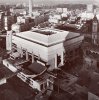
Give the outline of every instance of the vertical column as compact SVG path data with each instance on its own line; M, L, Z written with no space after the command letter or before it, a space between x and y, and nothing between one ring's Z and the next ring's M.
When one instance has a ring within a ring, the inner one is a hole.
M32 17L32 0L29 0L29 16Z
M21 46L21 59L23 56L23 51Z
M32 51L32 63L34 63L34 55Z
M49 87L49 79L47 79L47 87Z
M26 49L26 60L28 60L28 51Z
M61 65L64 65L64 57L63 52L62 50L61 57Z
M57 54L55 54L55 69L57 69Z

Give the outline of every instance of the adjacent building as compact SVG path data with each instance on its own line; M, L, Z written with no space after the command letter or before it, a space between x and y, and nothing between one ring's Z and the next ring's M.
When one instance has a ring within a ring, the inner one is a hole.
M99 38L98 27L99 25L98 20L96 16L94 16L92 24L92 41L94 45L98 45L99 43Z
M10 16L5 15L7 16L4 16L4 29L10 31L8 30L12 30L11 29L12 24L16 23L16 17L14 16L8 15Z

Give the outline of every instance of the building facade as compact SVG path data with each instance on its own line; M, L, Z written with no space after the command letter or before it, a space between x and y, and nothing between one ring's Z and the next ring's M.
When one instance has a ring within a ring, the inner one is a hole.
M76 53L77 51L79 56L80 51L79 47L81 46L82 41L84 37L82 36L78 33L73 33L66 31L59 30L55 29L51 29L47 28L45 29L40 29L29 31L18 33L17 34L12 36L12 44L10 40L10 45L12 45L12 49L15 49L20 55L20 57L25 57L26 60L31 60L31 62L38 61L39 61L47 66L47 65L49 66L49 70L57 69L59 67L64 65L64 61L68 59L75 59L77 57L77 53ZM67 55L69 55L69 57L66 56ZM76 52L73 51L75 50ZM64 56L65 54L65 57Z

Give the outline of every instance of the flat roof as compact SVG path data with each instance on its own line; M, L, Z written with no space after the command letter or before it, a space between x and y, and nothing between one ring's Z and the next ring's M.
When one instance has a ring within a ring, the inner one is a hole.
M26 71L23 71L27 74L39 74L46 70L47 68L44 66L36 62L35 62L30 65L25 69L24 70Z
M80 36L80 34L79 33L75 33L67 31L56 29L47 28L43 28L41 29L37 29L29 31L22 32L20 33L16 33L16 35L12 37L18 37L26 40L35 42L46 45L47 46L57 43L59 43L65 41L66 39L70 39L75 38Z

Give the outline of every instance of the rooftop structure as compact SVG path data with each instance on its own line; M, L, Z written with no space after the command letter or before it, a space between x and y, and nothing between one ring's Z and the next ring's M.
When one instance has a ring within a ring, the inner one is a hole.
M80 34L79 33L75 33L61 30L55 29L51 29L45 28L47 29L40 29L24 32L18 33L17 32L15 36L13 36L14 38L17 37L23 38L23 39L32 41L37 42L43 45L47 46L54 45L54 42L56 44L60 42L65 41L65 39L68 39L78 36L79 38Z

